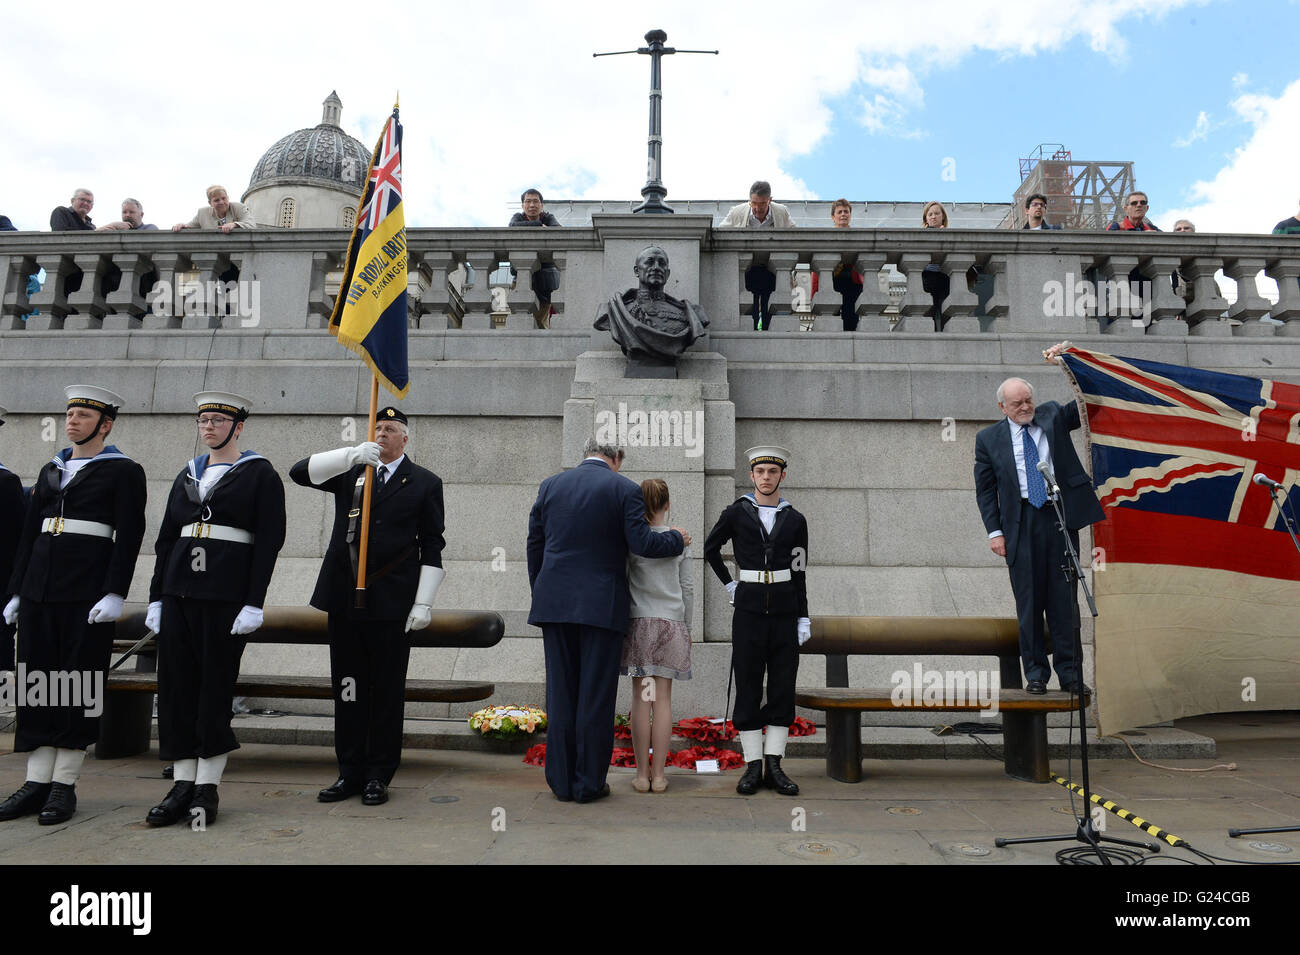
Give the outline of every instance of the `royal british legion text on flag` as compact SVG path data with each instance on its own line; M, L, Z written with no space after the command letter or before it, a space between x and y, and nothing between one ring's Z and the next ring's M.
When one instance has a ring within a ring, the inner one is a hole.
M330 329L342 344L360 354L382 385L402 399L409 391L407 295L407 250L402 201L401 149L402 132L398 111L395 106L374 149L347 254L344 274L330 319Z

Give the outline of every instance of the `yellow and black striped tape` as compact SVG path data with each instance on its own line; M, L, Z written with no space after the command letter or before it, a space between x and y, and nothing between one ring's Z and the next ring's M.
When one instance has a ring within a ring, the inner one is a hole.
M1181 837L1168 832L1110 801L1093 792L1089 797L1091 802L1101 807L1138 827L1154 838L1164 841L1172 847L1188 845ZM1060 776L1053 775L1051 780L1080 795L1084 795L1082 787Z

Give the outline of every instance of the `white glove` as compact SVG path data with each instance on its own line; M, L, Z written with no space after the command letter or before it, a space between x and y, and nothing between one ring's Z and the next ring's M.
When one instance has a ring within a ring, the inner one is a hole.
M412 607L407 619L405 629L407 633L413 630L423 630L431 622L432 614L432 608L428 605L416 603Z
M20 599L18 595L14 595L6 604L3 611L3 618L6 624L15 625L18 617Z
M735 593L738 587L738 581L732 580L725 585L725 588L729 596L729 600L733 606L734 604Z
M804 617L800 617L797 621L797 637L799 646L803 646L811 637L811 623L810 618Z
M92 608L88 617L88 623L93 624L109 623L117 621L121 616L123 611L124 597L110 593L101 598Z
M231 635L245 635L253 632L262 626L264 617L262 608L246 605L241 609L234 622L231 631Z
M432 615L432 605L441 583L446 576L444 568L422 565L414 603L408 616L406 631L421 630L429 625Z
M161 613L162 605L160 601L149 602L145 618L146 628L154 634L160 633L161 617Z
M379 446L372 442L365 442L354 447L346 447L311 455L308 461L308 476L313 483L320 484L345 472L359 462L379 465Z
M377 443L367 441L348 449L348 459L349 467L364 464L376 467L380 465L381 448Z

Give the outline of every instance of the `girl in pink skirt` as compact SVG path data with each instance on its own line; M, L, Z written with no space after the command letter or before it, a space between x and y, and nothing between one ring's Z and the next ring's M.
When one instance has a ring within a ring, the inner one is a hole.
M662 792L668 787L664 773L672 729L671 698L672 680L691 678L691 625L693 593L689 546L677 557L650 559L629 555L628 574L631 603L629 626L623 648L621 673L633 677L630 723L637 770L634 787L639 792ZM640 484L648 521L655 532L668 530L669 491L665 480L649 479ZM653 747L653 765L648 753Z

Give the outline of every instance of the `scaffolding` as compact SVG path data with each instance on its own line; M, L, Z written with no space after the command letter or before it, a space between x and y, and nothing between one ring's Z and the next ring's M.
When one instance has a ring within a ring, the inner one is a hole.
M1039 144L1029 155L1019 159L1021 184L1016 190L1009 225L1018 230L1026 221L1025 201L1030 195L1041 194L1047 197L1046 221L1072 230L1104 229L1121 215L1127 195L1134 189L1133 161L1075 161L1064 144Z

